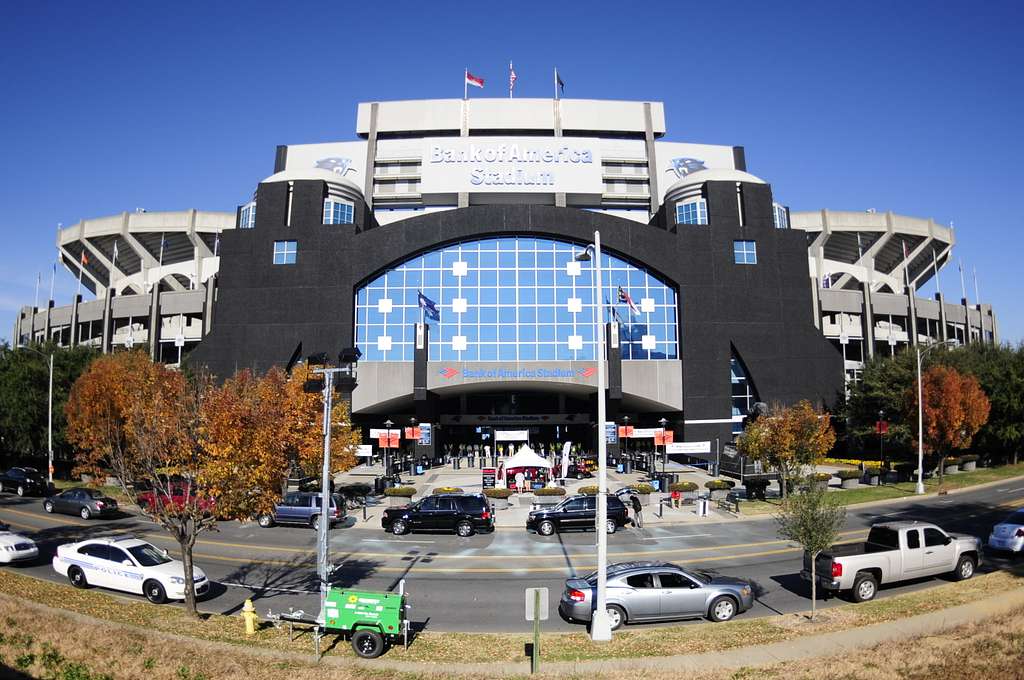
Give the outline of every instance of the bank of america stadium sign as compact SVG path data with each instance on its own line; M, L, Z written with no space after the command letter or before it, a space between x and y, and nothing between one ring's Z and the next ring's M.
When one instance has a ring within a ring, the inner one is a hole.
M463 379L572 379L579 378L588 379L596 374L596 368L591 367L581 368L529 368L519 367L507 368L465 369L461 370L450 367L444 367L437 372L445 379L452 379L461 375Z

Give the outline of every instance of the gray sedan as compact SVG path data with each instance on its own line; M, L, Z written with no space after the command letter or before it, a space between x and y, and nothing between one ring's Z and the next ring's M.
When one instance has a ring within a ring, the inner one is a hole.
M607 611L613 631L626 623L706 617L715 622L727 621L737 614L749 610L753 605L753 593L750 583L741 579L710 574L696 570L689 570L670 563L650 562L629 562L610 565L607 570ZM559 604L559 612L569 621L590 622L596 595L596 572L584 578L568 579Z

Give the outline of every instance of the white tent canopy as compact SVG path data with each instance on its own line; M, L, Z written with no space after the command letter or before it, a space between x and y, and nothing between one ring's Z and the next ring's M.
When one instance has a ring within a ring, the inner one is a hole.
M527 467L551 469L551 464L539 456L527 445L523 445L515 454L504 461L503 464L505 469Z

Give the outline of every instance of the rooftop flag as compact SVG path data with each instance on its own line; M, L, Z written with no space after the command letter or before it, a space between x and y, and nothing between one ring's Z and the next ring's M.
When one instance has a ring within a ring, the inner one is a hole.
M509 92L510 98L512 98L514 85L517 79L517 75L514 70L512 62L510 60L509 69Z
M629 309L632 314L639 314L640 311L626 290L619 286L618 289L618 302L626 303Z
M557 68L555 68L555 85L556 87L555 98L558 99L564 94L564 82L561 78L558 73Z
M439 321L439 311L435 302L426 296L421 291L417 291L418 295L418 306L422 309L425 316L435 321Z
M464 71L464 99L468 99L468 86L472 85L476 87L483 88L484 86L484 79L471 74L466 68Z

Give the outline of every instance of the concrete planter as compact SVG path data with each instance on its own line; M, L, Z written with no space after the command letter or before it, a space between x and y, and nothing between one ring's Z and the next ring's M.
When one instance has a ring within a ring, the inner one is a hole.
M491 504L494 510L502 510L506 509L510 506L509 499L497 498L488 498L488 500Z
M812 482L812 486L815 490L819 490L826 491L828 488L830 480L815 480Z
M709 499L715 501L724 499L727 497L730 490L726 489L716 489L712 490L709 490Z
M860 480L856 478L850 478L841 480L841 489L853 489L859 487Z
M958 464L954 464L950 465L946 465L945 470L945 474L952 474L959 473L960 469Z
M880 475L876 472L874 473L868 473L865 475L866 483L872 486L878 486L880 483Z
M962 470L966 472L972 471L976 470L977 461L967 461L962 464Z
M887 484L891 484L899 482L899 476L896 471L892 470L884 472L883 478L883 482Z
M529 498L531 503L535 504L542 507L552 507L564 500L565 496L535 496L531 495L524 495L523 498Z

